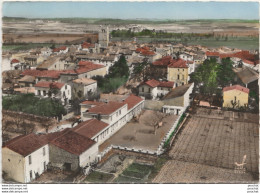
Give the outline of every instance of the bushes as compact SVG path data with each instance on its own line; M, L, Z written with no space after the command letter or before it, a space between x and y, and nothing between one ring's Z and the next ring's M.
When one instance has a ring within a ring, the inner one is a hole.
M36 97L32 94L23 94L21 95L3 96L2 107L6 110L17 111L32 114L41 116L54 117L59 116L59 117L63 114L65 114L65 110L60 101L55 100L48 98L41 99L37 97Z
M121 56L119 60L112 66L111 66L109 70L109 74L104 77L100 76L96 76L92 78L97 81L97 84L101 91L105 93L115 92L121 85L126 84L124 83L128 80L129 74L129 69L127 65L126 60L124 56Z
M187 114L183 113L179 120L177 125L174 130L171 134L170 136L165 142L163 147L166 148L168 148L170 144L170 142L172 138L175 134L176 133L178 128L186 116L186 115Z

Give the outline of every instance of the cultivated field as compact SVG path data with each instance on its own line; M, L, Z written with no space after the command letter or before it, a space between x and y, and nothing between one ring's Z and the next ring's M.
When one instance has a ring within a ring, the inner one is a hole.
M207 109L199 108L196 114L191 116L185 126L177 136L169 153L172 160L164 166L159 175L154 180L155 183L174 183L185 182L187 176L187 182L205 182L205 179L215 183L223 182L227 183L240 182L247 182L258 179L259 149L259 127L257 115L245 113L235 113L228 111L211 110ZM246 155L246 159L245 163L246 172L245 174L235 173L235 162L242 163L243 155ZM229 180L225 175L231 176Z

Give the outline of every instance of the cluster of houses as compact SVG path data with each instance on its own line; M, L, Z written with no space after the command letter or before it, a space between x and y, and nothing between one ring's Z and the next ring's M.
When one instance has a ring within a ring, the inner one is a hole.
M104 27L99 34L99 43L83 42L79 45L63 46L51 49L47 48L32 50L28 53L14 53L9 59L10 69L22 70L16 83L11 86L7 81L3 83L3 93L10 93L11 88L16 93L33 93L39 97L53 97L59 99L63 105L70 104L75 98L86 99L80 103L80 123L57 132L41 134L31 134L17 137L7 142L2 149L2 164L3 170L9 178L19 182L26 183L31 181L39 176L49 167L57 167L63 169L75 171L81 168L88 167L101 160L99 146L132 119L140 114L145 105L146 99L156 104L159 111L178 115L188 107L192 99L191 94L195 83L190 83L190 76L203 61L208 58L215 58L219 60L229 56L234 62L234 70L241 84L223 88L223 107L240 106L248 105L249 89L254 89L258 80L258 73L259 59L256 54L245 51L230 50L225 53L213 51L201 46L190 46L166 44L140 44L136 42L109 42L109 29ZM101 94L99 100L89 100L89 97L97 91L97 82L91 78L95 76L104 76L109 73L109 68L119 59L121 55L125 56L132 75L134 66L143 62L147 62L155 77L140 83L138 87L138 96L131 94L120 95L110 94Z
M19 136L7 142L2 149L2 163L3 171L8 174L8 178L19 182L26 183L31 181L40 175L49 167L53 167L75 171L81 168L87 167L100 160L99 151L98 146L115 133L134 117L140 114L144 106L144 99L134 95L122 95L120 100L116 97L104 97L103 100L97 101L85 101L81 103L81 118L82 122L71 128L67 128L62 131L37 135L33 133L28 135Z

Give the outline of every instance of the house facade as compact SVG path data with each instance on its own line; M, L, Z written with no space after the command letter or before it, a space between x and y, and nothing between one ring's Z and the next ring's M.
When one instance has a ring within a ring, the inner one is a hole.
M239 85L234 85L232 86L231 86L223 88L223 107L230 108L236 108L243 107L247 107L248 103L249 91L249 89L241 86Z
M38 136L33 133L25 136L20 136L8 141L6 145L2 149L2 165L3 171L7 173L8 178L23 183L27 183L31 181L40 175L46 170L49 163L49 147L47 143L39 138Z
M149 80L140 84L138 90L139 88L139 95L147 98L151 98L153 99L157 98L162 97L172 90L175 86L174 82L170 81L166 82L167 81L159 81L152 79L153 80Z
M52 97L57 98L61 100L62 104L66 105L71 100L72 96L71 87L70 85L58 82L51 82L41 81L34 85L35 89L35 94L36 96L45 97Z
M187 62L181 59L178 59L177 61L168 65L167 72L167 80L175 82L175 87L183 85L188 84L189 78L189 67L187 66Z
M98 152L98 145L92 140L84 136L70 130L68 130L58 137L50 142L50 162L51 166L56 167L64 169L62 170L76 171L87 166L96 161L96 159ZM69 141L70 143L67 142Z
M72 98L86 98L90 97L96 93L97 89L97 82L95 80L86 78L82 78L80 79L76 79L72 81L73 85L72 86Z

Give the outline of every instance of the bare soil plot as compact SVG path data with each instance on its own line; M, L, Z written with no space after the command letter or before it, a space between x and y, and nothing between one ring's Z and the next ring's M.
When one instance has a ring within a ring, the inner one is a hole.
M166 164L155 179L154 182L159 183L165 183L169 182L173 183L190 182L200 182L204 183L211 182L224 182L228 183L250 181L258 179L259 151L259 129L258 118L255 114L241 113L234 113L230 111L221 111L198 108L197 112L190 118L186 125L177 136L169 153L172 160ZM239 174L235 173L235 162L241 165L244 154L246 155L245 174Z
M153 181L153 183L254 183L258 182L251 173L235 173L234 170L227 169L210 166L206 165L180 161L175 160L171 160L165 164L160 172Z
M166 115L162 113L155 111L149 110L145 110L140 117L139 122L132 122L134 121L128 123L115 134L110 138L100 145L99 151L103 151L106 148L111 145L116 145L124 147L132 148L136 148L153 151L156 151L161 141L165 135L169 130L173 124L177 117L176 115ZM154 122L162 121L162 126L156 129L154 126Z

